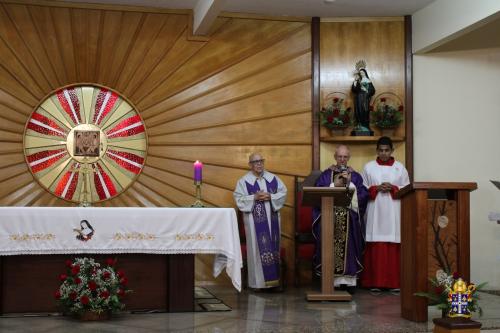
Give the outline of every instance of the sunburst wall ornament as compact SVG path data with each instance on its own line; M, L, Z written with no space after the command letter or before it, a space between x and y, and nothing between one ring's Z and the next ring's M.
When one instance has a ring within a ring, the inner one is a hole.
M131 104L116 92L104 87L89 85L75 85L58 90L44 100L33 112L27 122L24 135L24 154L30 170L37 181L49 192L62 199L86 205L96 202L110 199L118 195L128 188L142 171L145 161L147 149L147 137L144 123L137 111Z

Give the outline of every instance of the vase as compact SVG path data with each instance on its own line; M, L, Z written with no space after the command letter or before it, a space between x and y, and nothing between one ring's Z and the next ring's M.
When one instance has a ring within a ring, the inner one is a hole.
M384 136L391 137L391 139L394 135L396 130L396 128L381 128L381 135Z
M98 312L88 310L80 314L79 314L78 318L82 321L96 321L109 320L111 316L111 312L110 311L106 311Z
M331 128L330 131L332 136L344 136L345 134L346 127L338 127L336 128Z

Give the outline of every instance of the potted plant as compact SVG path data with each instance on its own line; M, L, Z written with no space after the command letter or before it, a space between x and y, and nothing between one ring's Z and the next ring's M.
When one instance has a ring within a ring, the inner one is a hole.
M399 97L392 93L382 93L375 98L372 106L370 106L372 123L379 127L383 135L390 137L394 135L395 129L400 125L403 120L403 115L404 107Z
M322 125L330 130L334 136L344 135L346 129L351 123L351 107L348 106L346 96L345 94L337 92L329 94L326 99L326 104L320 111L320 117Z
M487 283L482 283L478 285L468 284L459 277L458 273L449 274L441 269L436 272L436 276L430 279L432 287L429 292L418 292L414 294L417 296L425 297L429 299L429 305L434 305L442 311L442 317L459 317L470 318L470 314L477 311L481 317L483 312L479 304L479 296L477 291L482 289ZM458 292L462 292L467 295L468 300L466 310L464 315L457 315L452 306L454 295Z
M108 319L111 313L121 311L125 306L122 302L122 298L128 293L132 291L127 288L128 280L125 274L122 270L115 270L116 259L110 258L106 260L106 265L101 265L92 258L83 257L72 260L66 260L67 273L59 275L61 283L60 287L56 291L54 295L61 309L65 313L74 315L83 320L97 320Z

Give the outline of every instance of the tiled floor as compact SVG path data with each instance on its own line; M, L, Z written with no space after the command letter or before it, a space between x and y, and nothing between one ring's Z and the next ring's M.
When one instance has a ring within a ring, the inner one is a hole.
M240 294L229 288L209 287L207 288L234 309L229 312L166 313L148 314L135 314L123 313L106 322L89 322L83 323L70 318L58 316L28 317L0 317L0 332L151 332L326 332L432 332L433 326L432 322L424 323L414 323L401 318L399 312L399 297L388 294L373 296L365 290L358 290L352 302L342 303L332 303L328 302L310 303L305 301L305 290L291 288L284 293L254 293L245 291ZM500 296L481 293L481 304L484 310L483 318L475 318L483 324L483 330L489 333L500 332ZM435 309L429 308L429 318L437 317L441 314Z

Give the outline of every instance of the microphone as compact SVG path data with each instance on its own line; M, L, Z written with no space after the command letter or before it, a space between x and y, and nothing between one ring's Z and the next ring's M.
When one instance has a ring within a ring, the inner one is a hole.
M347 166L343 165L341 165L339 169L341 175L344 172L349 172L349 168ZM344 184L347 191L349 188L349 182L348 178L344 178Z

